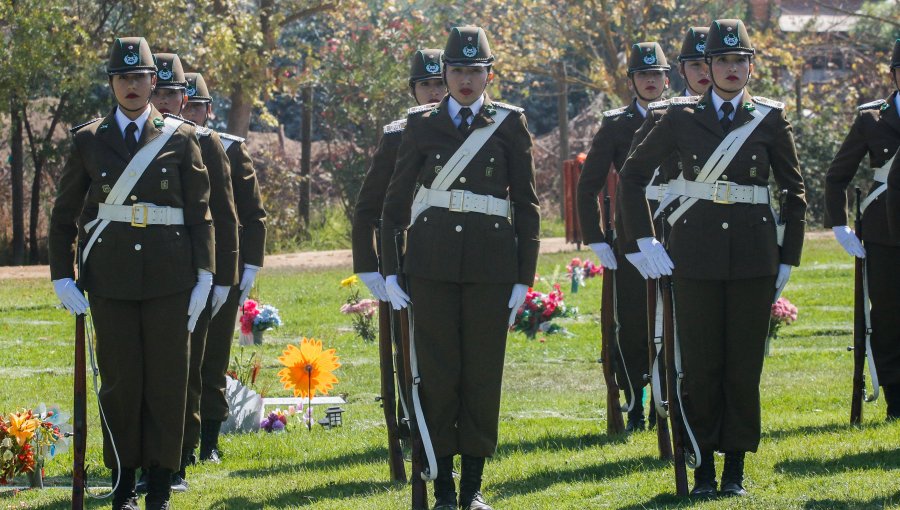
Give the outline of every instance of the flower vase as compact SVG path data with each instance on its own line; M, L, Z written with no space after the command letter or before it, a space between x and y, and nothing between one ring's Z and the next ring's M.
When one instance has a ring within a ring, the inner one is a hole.
M254 328L253 333L253 344L256 345L262 345L263 343L264 330L255 330Z
M29 486L33 489L44 489L43 476L43 461L36 459L33 471L32 471L27 474L29 482Z

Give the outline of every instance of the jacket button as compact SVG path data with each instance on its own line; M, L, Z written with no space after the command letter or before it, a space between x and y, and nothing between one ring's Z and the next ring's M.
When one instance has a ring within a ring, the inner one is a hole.
M728 180L728 176L726 175L722 175L721 178L721 180L727 181Z
M140 251L142 248L141 244L135 244L134 248L136 251Z
M887 153L890 151L886 148L883 149L885 153Z
M729 226L727 222L723 222L722 224L722 228L724 229L728 229Z
M459 181L461 182L459 183L465 183L467 179L464 177L460 177Z
M102 243L102 238L98 238L97 241L98 243Z
M137 196L135 195L131 195L130 198L133 201L137 201Z
M499 223L495 223L495 229L499 229Z
M435 159L440 159L441 155L440 157L440 154L437 154L435 157Z
M101 177L106 177L107 173L106 172L102 172L101 175Z
M463 228L462 227L461 225L457 225L455 228L456 232L461 232Z
M752 161L753 160L756 160L757 158L757 157L755 154L751 156Z
M427 217L423 217L423 222L427 222L428 218L427 220Z

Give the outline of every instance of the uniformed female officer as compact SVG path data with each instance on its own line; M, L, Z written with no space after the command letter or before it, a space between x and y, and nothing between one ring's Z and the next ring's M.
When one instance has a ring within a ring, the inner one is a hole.
M107 71L117 105L109 115L76 128L71 153L64 168L50 222L49 243L51 274L57 295L70 312L85 313L89 305L74 282L75 242L79 238L79 286L88 292L102 384L99 397L108 429L104 426L104 462L113 472L115 509L136 509L135 470L139 467L150 470L146 509L168 509L172 471L179 469L188 371L188 338L209 295L214 271L212 226L208 205L209 181L193 126L161 115L149 102L156 80L156 68L147 42L141 37L116 38L111 47Z
M582 170L577 189L578 214L584 241L595 253L604 267L615 270L616 306L616 319L618 323L618 348L622 359L618 360L616 377L619 387L624 388L629 404L626 432L645 430L645 418L642 400L645 374L649 374L648 357L646 286L641 274L631 265L618 266L617 259L601 225L600 204L604 201L599 198L602 191L612 194L616 191L606 189L610 169L620 170L629 152L634 134L641 126L647 113L648 104L659 99L668 87L669 81L666 74L670 67L660 45L655 42L642 42L632 45L627 73L630 87L635 96L627 106L604 112L600 127L594 137ZM614 247L620 258L629 250L617 241Z
M891 162L897 167L897 153L900 146L900 93L895 90L886 101L882 99L861 105L851 128L835 157L826 175L825 185L826 213L825 227L831 227L837 240L851 256L864 258L871 306L871 343L878 379L883 388L889 419L900 418L900 316L897 312L900 308L900 236L892 236L889 227L892 220L885 204L887 196L880 196L886 191ZM874 179L862 204L862 244L848 224L846 189L856 174L860 163L867 153L875 171ZM897 86L900 75L900 39L894 45L890 69L892 82Z
M750 95L745 88L753 68L753 48L744 24L735 18L715 21L710 27L705 50L714 86L701 97L670 99L667 111L624 164L619 191L627 240L635 240L649 265L651 277L673 273L677 336L683 360L683 403L698 444L701 464L695 472L694 497L713 497L716 493L713 451L726 452L720 495L743 495L744 452L757 451L760 435L760 400L759 389L771 304L788 279L791 267L799 264L805 225L804 187L790 125L784 117L781 103ZM684 169L684 178L670 181L667 192L679 195L684 201L669 218L668 253L656 239L644 191L656 167L668 156L677 151ZM781 248L767 187L770 174L787 194L781 217L785 229ZM716 150L729 145L727 152Z
M539 207L535 189L531 138L521 109L492 101L484 92L493 75L491 69L494 60L485 32L479 27L453 27L443 56L445 81L450 95L420 116L410 115L399 151L397 165L386 195L382 226L386 233L408 228L404 270L407 277L409 296L398 286L396 273L386 277L386 290L395 309L414 304L414 345L421 379L420 392L426 422L437 458L436 509L456 509L456 493L452 475L453 455L462 454L459 508L489 510L480 492L485 458L493 455L497 442L501 383L507 331L534 278L539 244ZM382 237L386 269L395 268L396 253L390 234ZM484 144L453 155L470 139ZM467 163L452 164L466 152ZM495 130L485 142L483 135Z
M711 84L709 74L709 69L704 56L708 27L690 27L684 37L678 59L680 73L685 82L685 88L680 95L687 96L703 95Z
M210 179L210 192L209 205L214 225L216 271L209 306L205 307L190 338L190 367L181 466L173 476L172 489L177 492L187 491L186 468L195 462L194 452L200 441L200 404L202 387L201 372L210 320L224 304L232 287L238 282L238 220L236 216L230 165L218 133L199 124L195 128L199 140L202 159ZM186 92L187 82L179 56L172 53L153 54L158 68L157 85L150 101L161 113L180 115L189 98ZM139 483L138 492L144 487ZM146 481L142 475L141 482Z

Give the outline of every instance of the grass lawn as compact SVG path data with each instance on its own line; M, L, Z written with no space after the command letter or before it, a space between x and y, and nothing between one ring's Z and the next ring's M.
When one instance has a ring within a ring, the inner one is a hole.
M644 432L624 438L605 435L605 395L599 358L600 279L591 280L579 294L566 294L567 302L580 308L581 316L564 324L574 336L547 336L545 342L527 340L522 334L510 334L501 413L500 448L486 469L485 494L498 509L702 508L829 509L900 508L900 423L885 423L883 401L865 405L863 427L848 426L852 359L845 347L851 343L852 263L831 239L807 242L802 268L796 269L784 295L800 308L800 321L782 329L763 374L763 439L760 452L748 456L747 482L750 498L695 504L675 498L672 471L668 463L657 460L655 432ZM190 492L173 496L175 509L274 509L297 508L336 509L408 509L409 487L389 482L382 413L375 399L379 390L377 345L364 343L349 330L350 320L337 311L348 293L337 284L350 273L350 268L317 273L263 270L258 290L263 302L278 306L286 323L282 329L268 333L260 352L264 360L261 386L270 388L269 396L288 395L277 383L278 357L284 345L310 335L337 349L342 363L335 392L346 395L345 425L342 429L306 431L297 426L283 434L258 433L222 437L223 464L189 468ZM0 410L8 412L22 406L57 403L70 411L73 320L56 307L50 282L5 280L0 287ZM68 490L49 489L41 491L0 492L0 508L68 509ZM108 485L108 473L100 461L101 442L95 397L89 394L88 472L93 485ZM70 452L47 464L48 484L68 484L72 461ZM572 253L541 257L538 271L545 276L564 268ZM108 508L109 500L89 502L89 508Z

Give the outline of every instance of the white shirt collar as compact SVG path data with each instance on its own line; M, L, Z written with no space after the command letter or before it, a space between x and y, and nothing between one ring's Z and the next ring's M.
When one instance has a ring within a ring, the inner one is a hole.
M459 113L463 106L450 95L448 102L448 113L456 126L458 127L462 119L458 117ZM484 103L484 94L472 104L468 106L474 115L470 119L470 125L475 116L478 114Z
M711 91L711 96L714 108L717 113L717 115L721 115L720 109L725 100L716 94L715 90ZM736 112L740 104L744 94L743 89L741 92L729 101L734 107L730 115L730 118L733 119Z
M137 130L135 135L137 140L140 140L143 128L149 117L151 110L151 106L148 104L144 112L137 118L133 121L127 117L125 115L119 107L116 108L115 118L124 139L126 126L131 122L135 122L137 126Z
M636 108L641 115L642 117L646 117L647 113L647 110L641 106L639 101L635 100L634 99L634 103L636 107Z

